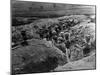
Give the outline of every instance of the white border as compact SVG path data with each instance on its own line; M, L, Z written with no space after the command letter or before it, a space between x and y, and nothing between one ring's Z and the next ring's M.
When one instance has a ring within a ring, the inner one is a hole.
M0 75L9 75L10 73L9 74L10 70L10 0L0 0L0 52L1 50L0 55ZM51 2L60 3L64 3L79 4L94 5L96 5L97 13L97 27L96 25L97 31L96 29L97 33L97 69L95 70L91 70L85 71L87 70L83 71L72 71L62 72L46 73L41 73L41 75L48 75L46 74L51 75L67 75L65 74L70 75L68 74L72 75L76 75L74 74L81 75L79 74L84 75L88 75L86 74L92 75L96 75L100 74L100 49L99 51L100 47L99 45L100 43L99 44L100 38L100 28L99 30L100 26L100 0L27 0L28 1L32 1L47 2ZM22 0L25 1L26 1L26 0ZM32 75L31 73L30 75ZM37 75L39 75L38 73Z

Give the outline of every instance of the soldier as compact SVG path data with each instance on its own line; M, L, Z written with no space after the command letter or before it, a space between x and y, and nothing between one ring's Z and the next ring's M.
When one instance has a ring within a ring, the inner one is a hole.
M46 35L46 40L49 41L50 40L49 37L49 30Z
M52 38L52 32L50 28L48 35L49 40L53 39Z
M68 62L71 56L70 46L71 46L70 38L70 34L71 33L68 32L64 33L65 44L67 51L66 49L66 54L68 58Z
M85 37L85 43L86 43L84 47L83 48L83 55L85 56L89 55L89 54L91 50L91 39L89 35Z
M69 49L66 48L65 43L64 41L63 43L64 39L65 38L59 37L58 38L57 43L53 44L62 51L66 56L67 62L69 62Z
M69 40L70 42L70 33L69 32L65 32L64 35L64 37L66 41Z
M57 42L57 37L58 39L57 35L54 35L52 39L53 39L56 44Z
M60 32L59 34L59 38L60 37L64 38L64 32Z
M26 33L27 32L23 30L22 32L21 30L21 34L22 36L23 42L21 43L23 46L28 45Z
M51 35L51 41L52 39L54 38L52 37L57 35L57 33L53 27L51 30L50 37Z
M84 57L85 56L89 55L91 48L92 47L88 44L84 47L83 52Z
M61 50L62 52L66 54L66 48L64 42L63 43L64 39L62 37L58 37L57 39L57 43L55 43L55 46Z
M40 38L43 39L43 31L44 30L40 29L35 33L39 34Z
M91 37L89 35L85 37L87 43L90 43L91 41Z

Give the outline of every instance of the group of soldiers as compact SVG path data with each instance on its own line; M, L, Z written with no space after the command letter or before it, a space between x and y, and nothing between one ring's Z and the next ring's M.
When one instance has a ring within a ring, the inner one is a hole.
M70 60L71 55L70 46L71 46L73 41L70 39L71 35L72 32L70 28L78 24L80 22L73 20L75 19L67 19L69 20L64 19L60 19L58 20L59 22L58 23L54 23L50 25L43 25L43 26L39 28L39 26L35 25L34 26L35 30L36 28L36 33L39 34L40 38L40 39L44 40L45 39L47 41L51 41L53 45L60 49L63 53L67 55L67 60ZM21 35L22 35L23 42L21 42L21 45L25 46L28 45L26 31L21 31ZM85 49L89 47L88 44L86 48L84 48L84 52L82 53L86 54L89 50ZM90 38L89 39L90 41Z
M65 34L65 32L66 34L71 33L69 31L71 26L76 25L76 23L74 22L74 19L70 21L67 21L67 20L64 21L64 20L59 20L59 23L55 23L49 26L44 25L35 32L38 33L40 35L40 38L44 39L43 38L46 38L47 40L52 40L52 39L55 40L55 42L57 42L57 38L59 38L60 39L62 37L62 38L67 38L67 37L64 37ZM60 37L60 38L59 37Z
M49 26L44 25L40 28L39 28L35 26L38 30L37 29L36 33L39 34L41 39L46 39L48 41L52 41L52 44L56 46L58 48L70 58L70 50L69 50L71 42L70 41L70 36L71 32L70 31L70 27L75 26L73 25L79 24L75 22L74 19L70 20L64 20L60 19L58 23L55 23Z

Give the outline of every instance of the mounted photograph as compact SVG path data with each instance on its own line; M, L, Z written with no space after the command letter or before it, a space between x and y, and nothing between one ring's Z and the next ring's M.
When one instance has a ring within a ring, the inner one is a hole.
M57 3L43 2L29 1L11 0L11 75L26 74L42 73L59 72L75 71L88 70L95 70L96 68L96 6L94 5L77 4Z

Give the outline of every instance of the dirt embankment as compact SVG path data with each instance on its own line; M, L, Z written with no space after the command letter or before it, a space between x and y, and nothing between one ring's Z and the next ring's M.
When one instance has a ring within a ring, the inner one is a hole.
M77 61L71 62L68 63L63 66L61 66L57 67L54 71L60 71L73 70L82 70L95 69L96 65L96 62L95 55L96 57L95 53L91 55L82 59Z

